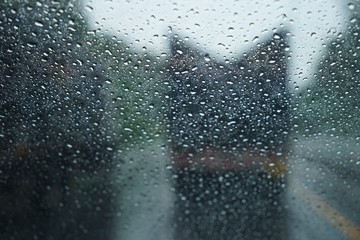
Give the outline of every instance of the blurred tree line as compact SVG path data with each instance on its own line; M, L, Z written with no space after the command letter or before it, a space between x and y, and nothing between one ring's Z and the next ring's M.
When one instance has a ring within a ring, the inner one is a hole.
M163 136L163 94L162 85L163 73L165 64L164 59L154 56L144 47L141 52L136 49L132 49L131 45L114 36L104 35L95 31L91 31L86 36L88 43L90 53L100 58L102 62L102 66L106 68L106 83L109 88L109 106L107 111L113 113L112 122L116 134L115 138L119 148L124 151L136 144L145 144Z
M322 133L331 136L353 136L358 137L360 133L360 99L359 99L360 85L360 5L357 0L357 4L349 3L348 7L350 11L346 29L328 42L326 47L323 51L324 55L321 59L317 68L318 70L314 77L314 81L297 95L295 99L298 111L295 115L299 133L304 133L309 135Z
M126 149L130 145L151 140L161 135L162 122L158 115L161 96L158 85L161 61L145 51L138 53L121 40L101 34L88 26L81 1L69 0L19 1L5 0L0 3L0 122L0 239L111 239L113 223L117 213L117 198L119 191L114 184L113 172L122 160L115 156L117 150Z

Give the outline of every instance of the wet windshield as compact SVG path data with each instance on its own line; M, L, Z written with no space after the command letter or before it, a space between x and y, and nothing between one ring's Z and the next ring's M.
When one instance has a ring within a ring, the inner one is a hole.
M0 5L0 239L47 239L162 240L293 239L360 239L359 196L360 150L359 57L359 1L290 2L286 1L164 1L124 1L74 0L12 1L5 0Z

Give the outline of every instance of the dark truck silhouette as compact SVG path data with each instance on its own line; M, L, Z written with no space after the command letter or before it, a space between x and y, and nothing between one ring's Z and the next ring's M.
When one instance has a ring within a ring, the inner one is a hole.
M218 63L207 55L190 46L183 40L174 35L171 41L170 83L168 121L168 134L176 168L177 167L186 167L208 171L242 170L255 167L259 170L264 170L274 176L284 172L284 166L288 152L288 142L290 123L289 107L290 97L287 84L288 80L286 71L287 59L287 46L285 40L285 32L277 33L266 42L260 43L236 62L228 64ZM207 157L214 155L213 159ZM215 157L220 154L220 158Z
M286 166L289 150L288 142L290 126L290 95L287 84L287 55L288 47L286 41L287 32L283 30L273 34L268 40L259 43L234 61L225 63L220 63L175 34L171 39L171 57L169 67L169 106L167 114L167 130L174 168L176 190L177 196L175 222L177 226L176 234L179 239L258 239L254 233L259 233L259 239L279 239L282 231L279 220L269 221L269 214L279 219L279 210L268 206L277 205L281 200L280 194L286 177ZM242 198L254 205L246 208L241 203ZM259 213L249 209L257 207ZM232 206L227 211L224 206ZM224 210L226 216L221 217ZM251 222L256 225L250 227Z

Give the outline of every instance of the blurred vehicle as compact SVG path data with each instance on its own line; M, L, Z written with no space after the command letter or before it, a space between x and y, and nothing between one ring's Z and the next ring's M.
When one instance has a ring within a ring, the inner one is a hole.
M282 225L268 220L270 215L279 216L273 206L280 206L282 192L286 177L286 167L289 151L288 141L290 126L290 95L287 83L287 52L289 48L286 41L287 30L272 33L270 38L257 44L237 59L224 63L218 62L208 54L201 51L176 34L171 39L171 58L169 66L169 104L167 128L173 163L177 198L175 220L177 226L176 235L179 239L269 239L279 239L281 229L269 231Z

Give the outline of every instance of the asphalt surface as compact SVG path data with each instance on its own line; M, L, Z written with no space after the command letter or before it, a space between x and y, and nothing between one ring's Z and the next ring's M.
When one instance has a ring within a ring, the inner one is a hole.
M287 199L290 214L289 221L290 235L289 239L303 240L312 239L332 239L336 240L345 239L360 239L360 187L359 183L360 179L360 147L358 138L349 139L318 137L317 138L301 139L295 142L294 152L290 164L289 182Z
M330 240L352 239L350 240L360 239L360 140L355 138L351 139L344 139L332 137L295 138L293 151L289 166L289 172L285 203L288 214L287 226L289 230L285 239L296 240L325 239ZM155 143L142 149L136 148L120 155L125 155L124 161L120 167L121 171L114 176L118 182L122 195L118 202L120 207L117 226L114 235L114 239L137 240L174 240L174 231L172 219L174 212L174 191L171 167L167 151L162 143Z

